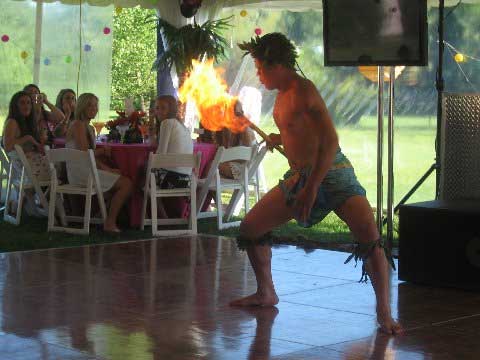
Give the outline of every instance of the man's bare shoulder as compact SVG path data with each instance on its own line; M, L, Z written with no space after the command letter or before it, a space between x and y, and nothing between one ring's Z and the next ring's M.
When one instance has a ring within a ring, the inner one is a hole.
M295 94L299 96L300 98L305 100L320 97L320 95L314 83L310 80L299 76L295 82Z

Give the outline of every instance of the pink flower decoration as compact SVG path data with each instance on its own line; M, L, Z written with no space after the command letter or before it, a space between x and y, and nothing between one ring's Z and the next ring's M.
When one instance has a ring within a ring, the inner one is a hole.
M2 42L8 42L9 40L9 36L5 34L5 35L2 36L1 39Z
M262 29L260 28L256 28L254 31L257 36L258 34L258 36L262 34Z
M103 30L103 32L106 36L107 35L111 33L111 29L109 27L105 27Z

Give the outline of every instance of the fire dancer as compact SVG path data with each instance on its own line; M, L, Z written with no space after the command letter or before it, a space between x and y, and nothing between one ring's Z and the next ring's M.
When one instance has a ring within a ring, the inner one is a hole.
M247 214L241 224L238 245L247 252L257 280L257 291L252 295L233 301L231 306L275 306L279 300L274 287L271 271L271 242L269 231L293 218L303 227L309 227L321 221L330 211L334 211L349 227L356 240L355 250L346 262L353 258L363 262L361 281L366 281L370 275L377 302L377 320L382 331L395 335L403 330L401 326L392 319L389 298L388 265L394 266L377 230L372 210L366 198L366 192L357 180L351 163L340 150L335 129L324 102L313 83L298 74L295 69L297 54L295 47L282 33L270 33L238 46L254 58L259 79L268 90L278 89L273 115L280 134L269 134L269 146L282 144L290 166L282 181L265 195Z

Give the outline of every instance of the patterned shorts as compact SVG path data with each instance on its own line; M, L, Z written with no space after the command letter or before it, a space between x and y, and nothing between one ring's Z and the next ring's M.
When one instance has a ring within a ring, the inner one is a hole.
M366 192L359 182L356 176L353 168L347 158L338 150L334 164L325 177L318 190L316 198L309 217L305 223L298 217L295 218L299 226L306 227L310 227L315 224L321 222L330 212L339 208L348 198L358 195L365 196ZM289 170L285 173L283 181L281 180L279 185L285 194L287 206L292 206L295 200L296 194L305 186L312 169L304 169L300 171ZM297 173L297 171L300 175L298 181L288 189L284 181Z

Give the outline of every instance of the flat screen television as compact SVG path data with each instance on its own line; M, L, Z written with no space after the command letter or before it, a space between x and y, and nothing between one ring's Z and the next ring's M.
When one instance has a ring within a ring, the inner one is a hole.
M427 0L323 0L324 52L324 62L326 66L393 65L425 66L428 62L427 36Z

